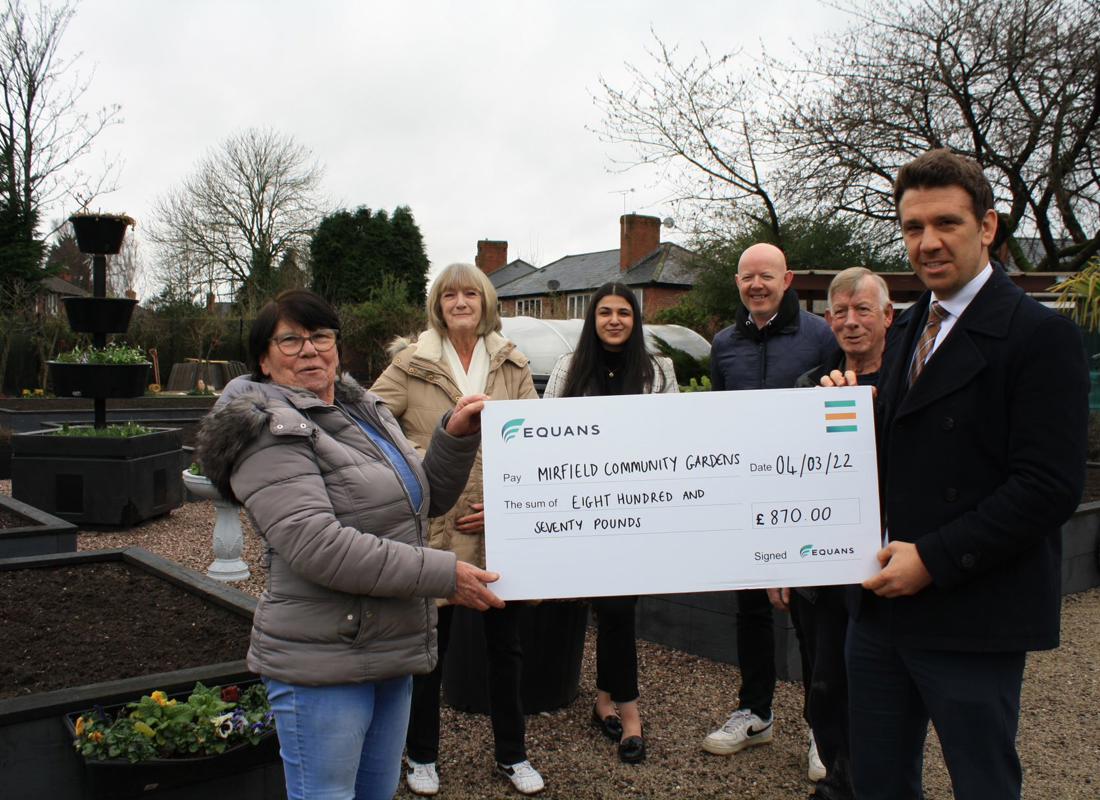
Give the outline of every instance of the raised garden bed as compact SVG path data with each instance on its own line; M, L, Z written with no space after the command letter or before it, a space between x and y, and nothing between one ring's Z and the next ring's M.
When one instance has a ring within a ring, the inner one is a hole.
M52 436L47 432L19 434L12 437L12 495L18 499L78 525L129 527L143 520L166 513L179 505L182 499L182 486L179 470L182 455L179 430L155 429L152 433L124 438L68 437Z
M69 552L75 552L77 543L76 526L13 498L0 495L0 559L24 557Z
M244 662L255 599L137 548L129 548L0 561L0 593L6 600L0 607L0 772L3 776L3 796L9 800L44 798L67 800L86 797L85 767L62 720L66 714L84 709L127 702L158 689L170 692L188 691L197 680L212 686L251 679ZM236 798L284 797L281 766L276 759L202 784L179 788L153 786L140 797L187 798L215 793Z

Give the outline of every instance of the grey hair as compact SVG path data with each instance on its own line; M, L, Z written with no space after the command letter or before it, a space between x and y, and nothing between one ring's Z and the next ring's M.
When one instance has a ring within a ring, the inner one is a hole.
M499 332L503 328L497 306L497 293L487 276L478 267L468 263L451 263L439 274L433 283L427 298L426 307L430 325L439 335L445 337L448 332L442 313L441 306L442 295L447 291L473 288L480 293L482 300L482 316L476 332L478 336L484 336L493 331Z
M852 267L839 272L832 280L827 291L827 302L831 308L834 294L839 293L851 295L857 291L864 280L871 280L879 291L881 307L885 309L890 303L889 291L885 280L878 274L864 267Z

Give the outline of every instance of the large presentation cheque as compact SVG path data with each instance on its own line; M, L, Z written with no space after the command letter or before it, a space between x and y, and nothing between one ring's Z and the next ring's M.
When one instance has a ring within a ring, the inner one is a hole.
M880 534L875 443L871 389L859 387L842 389L796 389L489 402L482 415L487 567L503 575L492 587L505 600L665 593L855 583L876 573Z

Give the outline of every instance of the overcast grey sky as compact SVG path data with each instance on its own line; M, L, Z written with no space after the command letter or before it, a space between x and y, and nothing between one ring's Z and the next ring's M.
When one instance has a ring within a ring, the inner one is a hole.
M801 44L846 22L839 13L810 0L772 0L768 3L634 0L615 2L536 1L388 2L337 0L83 0L64 42L64 52L83 51L82 67L96 69L86 106L121 103L124 122L103 134L84 167L106 158L122 158L118 191L97 203L104 210L125 211L139 220L138 238L156 197L188 176L203 155L233 133L250 126L266 126L291 135L311 149L326 171L322 189L334 208L410 206L422 230L434 272L454 261L472 261L478 238L507 239L510 254L541 266L564 255L618 247L618 217L624 210L669 216L668 189L641 172L612 173L611 149L586 128L598 125L602 115L593 102L602 75L616 86L626 87L624 64L649 65L650 28L688 55L704 41L714 54L733 50L790 52L792 39Z

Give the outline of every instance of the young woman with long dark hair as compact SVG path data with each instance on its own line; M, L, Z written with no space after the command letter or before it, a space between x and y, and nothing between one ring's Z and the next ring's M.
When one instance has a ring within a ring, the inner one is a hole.
M576 350L559 358L548 381L543 398L641 394L679 391L671 360L649 354L646 347L640 308L634 293L623 283L609 282L600 287L590 300ZM593 708L593 721L607 737L618 742L619 759L627 763L640 763L646 756L639 705L637 654L635 636L635 595L591 599L597 619L597 695Z

